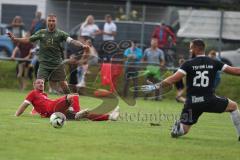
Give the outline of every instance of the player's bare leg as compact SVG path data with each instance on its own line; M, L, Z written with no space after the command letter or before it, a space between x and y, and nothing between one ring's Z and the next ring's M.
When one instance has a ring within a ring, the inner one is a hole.
M67 81L60 81L59 84L60 82L60 86L62 89L64 94L66 94L70 93L70 89L69 89Z
M85 109L78 112L75 116L75 120L84 120L88 119L86 120L99 121L107 121L105 120L117 121L118 118L120 114L120 109L118 105L110 114L98 114L90 113L89 109Z
M229 102L229 103L225 111L226 112L230 112L230 115L232 120L237 132L238 136L238 141L240 141L240 114L237 103L229 99L228 98Z
M56 95L59 91L58 87L57 82L53 81L49 81L49 92L51 93L55 93Z

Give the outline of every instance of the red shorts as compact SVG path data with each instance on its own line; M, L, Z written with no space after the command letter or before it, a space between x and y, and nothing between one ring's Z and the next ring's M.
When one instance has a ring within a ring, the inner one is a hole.
M64 97L61 97L52 101L50 101L47 107L47 109L49 116L53 113L56 112L60 112L65 113L67 109L68 109L70 105L67 101L67 100L66 96L62 96Z

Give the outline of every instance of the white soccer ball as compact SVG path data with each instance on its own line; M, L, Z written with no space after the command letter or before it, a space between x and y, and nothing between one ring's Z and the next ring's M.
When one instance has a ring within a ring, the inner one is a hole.
M57 112L53 113L50 117L50 124L55 128L60 128L65 124L66 118L66 116L62 113L60 112Z

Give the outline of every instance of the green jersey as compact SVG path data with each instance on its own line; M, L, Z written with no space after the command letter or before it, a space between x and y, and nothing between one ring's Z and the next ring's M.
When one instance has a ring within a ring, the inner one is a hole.
M60 65L63 59L63 43L69 36L69 34L61 30L57 29L53 32L50 32L46 29L42 29L37 32L30 37L30 42L34 42L38 40L39 40L40 44L40 48L39 52L38 57L40 63L43 68L53 69Z

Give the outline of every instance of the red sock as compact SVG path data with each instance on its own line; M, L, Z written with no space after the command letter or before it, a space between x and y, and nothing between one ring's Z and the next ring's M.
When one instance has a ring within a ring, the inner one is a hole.
M109 115L106 114L102 115L92 114L88 116L88 120L89 119L93 121L105 121L109 120Z
M79 98L78 96L73 96L71 100L72 104L70 105L73 107L73 111L76 113L80 111Z

